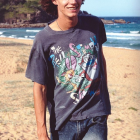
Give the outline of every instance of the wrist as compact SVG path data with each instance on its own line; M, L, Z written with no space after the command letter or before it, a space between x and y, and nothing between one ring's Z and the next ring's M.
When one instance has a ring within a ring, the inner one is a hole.
M47 130L45 125L41 126L37 125L37 131L38 137L48 137Z

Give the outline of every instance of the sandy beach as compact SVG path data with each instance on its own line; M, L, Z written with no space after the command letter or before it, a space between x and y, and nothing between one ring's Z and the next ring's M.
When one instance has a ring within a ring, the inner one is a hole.
M33 41L31 40L26 40L6 38L0 38L0 140L37 140L37 132L35 116L34 109L33 96L33 92L32 88L33 84L29 79L25 78L25 72L28 61L29 56ZM108 85L109 90L112 109L112 113L108 119L108 140L140 140L140 107L139 103L140 99L140 50L133 50L109 47L103 47L103 51L105 56L107 65ZM49 115L47 111L46 114L47 126L49 129Z

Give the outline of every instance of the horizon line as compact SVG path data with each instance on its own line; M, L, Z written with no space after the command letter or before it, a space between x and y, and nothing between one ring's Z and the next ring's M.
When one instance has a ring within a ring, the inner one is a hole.
M103 17L139 17L140 19L140 16L100 16L96 15L94 16Z

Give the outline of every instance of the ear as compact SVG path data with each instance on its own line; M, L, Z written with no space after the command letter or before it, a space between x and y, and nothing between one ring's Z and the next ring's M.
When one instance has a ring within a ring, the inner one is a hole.
M52 2L54 5L58 5L57 2L57 0L52 0Z

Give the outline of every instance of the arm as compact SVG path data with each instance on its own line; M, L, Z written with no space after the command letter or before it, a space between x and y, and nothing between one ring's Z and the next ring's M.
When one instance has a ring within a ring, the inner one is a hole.
M41 85L35 82L34 83L33 91L34 95L34 103L35 111L37 126L37 132L39 140L50 140L47 133L46 122L46 109L47 99L46 101L47 97L46 99L47 87L45 85Z

